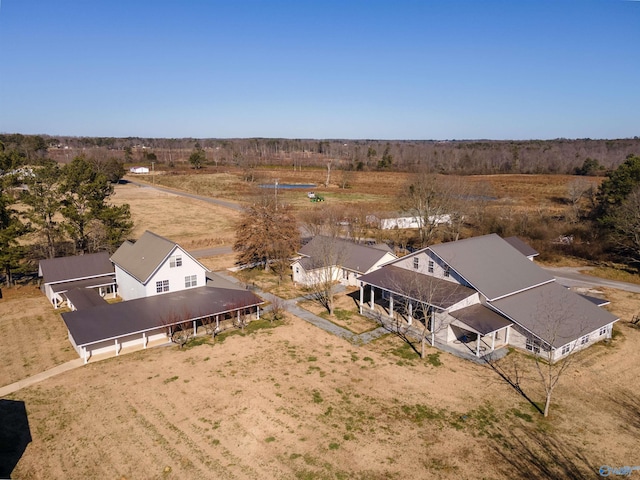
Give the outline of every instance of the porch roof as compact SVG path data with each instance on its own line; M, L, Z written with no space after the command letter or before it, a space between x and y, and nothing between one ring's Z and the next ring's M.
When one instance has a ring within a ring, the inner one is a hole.
M476 333L483 335L487 335L513 324L512 322L492 310L481 304L477 304L448 313L449 315L471 328Z
M115 285L116 282L114 274L87 279L53 284L51 286L53 292L58 293L62 293L78 288L93 288L102 286Z
M475 290L456 283L402 268L390 265L360 277L358 280L402 296L428 304L444 310L452 306L470 296L476 294Z
M264 303L259 297L249 291L207 287L199 287L112 304L107 304L62 314L63 319L77 346L82 346L152 330L190 320L194 320L243 308L251 307Z

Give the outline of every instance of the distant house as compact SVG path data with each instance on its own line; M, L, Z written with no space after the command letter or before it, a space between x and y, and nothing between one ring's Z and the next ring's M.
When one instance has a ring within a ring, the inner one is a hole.
M134 174L149 174L149 169L150 168L146 167L134 166L136 167L131 167L129 171Z
M376 227L382 230L397 229L416 229L421 227L423 221L424 220L417 216L409 214L398 214L396 215L391 214L387 215L369 215L366 217L367 223ZM448 214L429 216L429 223L434 225L449 224L451 221L451 216Z
M345 285L358 286L357 279L362 275L375 270L384 264L397 258L388 246L384 244L373 246L358 244L342 239L333 239L322 236L316 236L299 250L301 257L293 262L292 266L294 283L309 286L319 282L325 275L329 275L332 279Z
M39 261L39 276L42 277L41 289L56 309L65 304L71 308L69 302L74 290L83 289L94 290L98 297L111 298L115 297L117 292L114 268L106 251L98 253L77 256L63 257L43 260ZM74 295L76 299L84 294L78 293Z
M151 232L147 231L135 243L127 242L123 243L113 255L111 259L115 267L115 273L119 294L125 301L193 288L206 285L206 275L210 271L176 243Z
M507 241L493 234L428 247L394 261L369 274L360 277L360 310L362 314L379 315L379 307L384 304L389 318L403 319L410 327L413 321L426 322L433 341L449 346L464 345L478 358L500 347L511 346L540 355L550 355L553 361L606 338L611 338L613 324L619 319L597 306L607 302L598 302L574 293L556 282L555 278L529 260L536 252L521 245L521 241ZM365 290L370 296L365 304Z

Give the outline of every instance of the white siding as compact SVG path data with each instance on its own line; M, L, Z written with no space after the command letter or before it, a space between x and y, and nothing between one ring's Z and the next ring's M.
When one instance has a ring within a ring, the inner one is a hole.
M402 268L438 278L467 286L471 286L454 271L450 269L449 276L445 276L445 268L446 264L434 254L430 251L426 250L404 257L392 265ZM433 273L429 272L429 261L433 261ZM418 261L418 268L415 268L414 262L417 257Z
M185 287L185 277L195 275L197 280L195 287L206 285L206 269L183 251L180 247L176 247L171 254L151 277L145 287L146 296L150 296L157 295L156 282L159 281L169 280L169 292L173 292L187 289L195 286ZM182 258L182 265L171 267L170 262L171 257L174 257L179 254Z
M118 292L121 298L126 301L139 298L145 297L145 286L117 265L115 267L117 286L118 284Z

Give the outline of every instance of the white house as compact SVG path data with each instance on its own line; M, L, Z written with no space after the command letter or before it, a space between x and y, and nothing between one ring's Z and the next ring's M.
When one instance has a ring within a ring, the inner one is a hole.
M134 174L148 174L149 172L149 168L147 167L134 166L136 167L131 167L129 171Z
M294 283L309 286L329 278L345 285L358 286L357 279L362 275L376 270L382 265L397 258L386 244L370 246L355 243L342 239L334 239L322 236L316 236L299 250L301 257L293 262L292 267Z
M39 276L42 277L41 289L55 308L69 303L68 292L77 289L94 289L101 298L113 298L117 294L114 268L107 252L41 260L39 264Z
M496 235L492 234L428 247L392 262L371 273L360 277L360 313L379 315L376 303L384 304L389 318L402 318L410 327L414 320L428 322L432 345L437 341L444 344L463 344L478 358L502 346L512 346L556 360L598 341L611 337L613 325L618 319L595 302L571 291L556 282L555 278L533 263L525 252ZM365 304L365 290L370 296Z
M368 223L374 225L381 230L396 229L416 229L421 227L423 220L417 216L409 214L401 214L397 215L388 215L384 216L368 215L366 219ZM451 224L451 216L447 214L429 216L429 223L434 225Z
M118 285L118 293L123 300L130 300L193 288L206 285L206 274L210 271L194 258L185 250L174 242L146 230L139 240L133 243L127 241L121 245L111 258L115 268L116 281Z

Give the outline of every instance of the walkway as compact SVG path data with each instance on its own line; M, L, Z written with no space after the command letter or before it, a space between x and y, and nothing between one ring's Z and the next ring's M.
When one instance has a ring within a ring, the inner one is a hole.
M308 299L308 297L300 297L290 300L285 300L272 294L263 291L259 289L252 290L267 301L272 302L275 300L283 303L287 311L296 316L314 325L319 328L339 337L360 345L368 343L390 332L383 327L379 327L374 330L360 334L356 334L308 311L297 305L298 301ZM223 272L215 272L228 281L235 283L239 283L238 279Z
M0 388L0 398L19 390L33 385L47 379L60 374L79 367L84 364L83 359L79 358L62 364L45 371Z

